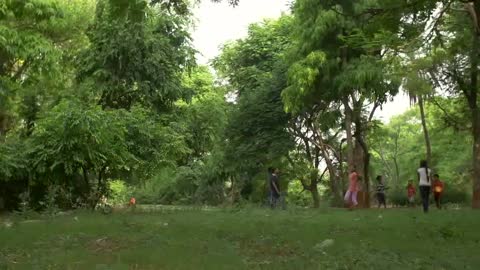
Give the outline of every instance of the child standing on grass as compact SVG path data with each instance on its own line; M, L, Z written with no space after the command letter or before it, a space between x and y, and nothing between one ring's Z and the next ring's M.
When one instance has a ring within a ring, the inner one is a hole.
M438 174L434 174L433 181L433 193L435 202L438 209L441 209L441 198L444 188L444 184L441 180L440 182L439 176Z
M416 191L416 189L413 183L413 180L409 180L407 187L407 191L408 203L410 207L414 207Z
M275 169L271 168L270 171L272 172L270 176L270 204L272 209L275 209L280 201L280 197L281 193L280 194L279 175L279 169Z
M344 201L349 205L349 209L351 210L358 205L357 199L358 189L359 176L354 167L351 172L349 176L349 186L347 191L344 197Z
M383 177L380 175L379 174L376 178L377 182L376 190L376 194L378 203L378 208L382 207L380 206L383 205L385 209L386 207L386 199L385 192L386 188L383 182Z

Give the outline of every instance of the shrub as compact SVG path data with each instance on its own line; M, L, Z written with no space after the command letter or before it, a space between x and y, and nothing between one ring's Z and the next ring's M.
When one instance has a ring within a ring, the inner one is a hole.
M444 192L442 196L442 203L465 204L470 200L469 195L463 187L462 185L456 184L448 184L447 182ZM387 194L387 203L390 203L396 206L405 206L408 204L407 191L402 187L393 187ZM415 198L417 203L421 202L420 194L418 190ZM434 201L433 196L430 196L431 201ZM372 201L375 202L375 199Z
M144 204L171 204L174 199L173 199L175 191L174 190L175 170L168 168L163 168L157 172L153 178L149 179L139 186L132 191L132 195L137 199L137 203Z
M121 180L114 180L109 182L109 192L110 190L109 202L114 205L123 205L128 203L129 199L132 195L132 191L128 185L123 181Z
M226 197L225 192L225 188L224 183L212 183L210 184L200 185L196 192L195 191L195 196L194 198L195 202L202 204L213 205L218 205L222 204L225 200Z
M407 206L408 204L408 200L406 188L404 189L400 187L394 187L388 191L386 195L387 203L396 206ZM376 203L375 197L372 201L372 203ZM419 196L419 192L417 190L417 197Z
M445 191L442 198L442 203L452 203L463 204L468 202L469 200L469 195L462 187L456 186L446 185Z
M312 197L309 191L303 191L302 193L303 188L299 180L294 180L289 183L288 188L288 195L287 200L288 204L293 204L299 206L307 207L308 206L312 206Z

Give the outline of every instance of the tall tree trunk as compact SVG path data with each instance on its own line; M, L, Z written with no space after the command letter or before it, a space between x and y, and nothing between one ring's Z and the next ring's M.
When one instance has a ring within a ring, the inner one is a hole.
M473 176L472 208L480 209L480 111L477 100L477 92L479 88L478 79L479 73L480 41L480 0L475 0L473 3L475 12L472 15L472 19L475 25L475 31L472 42L472 50L470 62L471 66L470 71L470 87L469 91L470 93L467 97L469 100L469 104L472 114L472 129L474 142L473 147Z
M473 156L472 160L473 164L473 181L472 207L476 209L480 209L480 111L478 107L472 112L473 130L472 130L474 142L473 147Z
M95 205L95 200L92 195L92 190L89 179L89 175L88 170L84 167L82 167L83 175L84 182L86 190L85 194L85 198L88 206L93 210L95 209L96 203Z
M354 145L352 131L352 115L353 113L351 108L350 108L348 96L343 99L344 110L345 116L345 128L347 139L347 160L348 170L347 174L354 169L355 166L354 161Z
M358 146L356 151L357 155L357 160L358 164L364 165L358 169L359 174L363 177L362 181L364 188L361 193L363 195L362 202L364 203L363 207L370 208L370 187L369 172L370 154L367 146L363 138L362 134L357 131L356 135L356 139ZM357 128L362 127L356 125Z
M313 203L313 207L315 208L319 208L320 206L320 198L317 185L315 184L316 185L311 185L311 189L310 190L312 197Z
M480 23L478 19L480 18L480 0L476 0L465 4L465 8L469 13L471 17L474 30L472 41L472 45L470 57L470 83L467 89L462 89L468 102L468 105L472 114L471 118L472 124L473 145L472 154L472 167L473 171L472 176L472 208L480 209L480 111L478 107L477 97L478 85L478 68L480 45Z
M400 174L398 162L396 157L394 157L393 160L395 167L395 180L398 185L400 182Z
M0 142L2 142L5 137L6 133L7 133L9 116L8 115L6 111L2 111L0 108Z
M421 122L423 130L425 142L426 150L426 158L429 165L430 167L432 164L431 162L432 160L431 144L427 125L426 123L426 119L424 107L424 103L423 96L419 94L418 98L418 102L420 110Z
M339 202L337 203L343 202L342 197L343 192L339 186L339 178L336 171L335 167L327 151L324 142L322 137L318 138L317 139L319 143L319 147L325 162L326 163L329 174L332 193L334 195L334 199L335 203Z

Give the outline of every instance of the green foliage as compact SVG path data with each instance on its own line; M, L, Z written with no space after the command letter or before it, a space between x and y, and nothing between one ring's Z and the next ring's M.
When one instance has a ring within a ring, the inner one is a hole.
M185 134L186 140L189 148L192 152L189 157L189 161L193 161L210 153L215 146L222 138L222 133L226 127L228 108L225 99L225 90L221 87L214 86L214 81L211 73L206 66L201 66L194 69L188 76L186 75L183 81L184 88L192 94L189 102L177 102L178 108L174 121L182 129L182 133Z
M461 184L451 184L447 183L445 186L445 190L443 194L442 193L441 203L445 205L468 205L470 198L468 189L465 185ZM387 203L396 206L408 206L408 201L406 187L398 186L388 191L386 195ZM415 200L416 205L421 205L421 200L418 190ZM435 207L434 202L433 193L430 197L431 207Z
M59 167L64 171L66 175L71 175L81 168L99 173L103 168L118 169L125 168L131 162L135 162L134 158L129 152L124 138L126 130L120 123L118 115L112 111L104 111L97 107L90 108L82 106L74 102L62 102L45 115L39 122L32 136L32 142L35 147L31 150L33 155L33 165L40 173L48 173L55 170Z
M398 81L387 67L388 58L381 56L380 52L383 46L387 45L388 39L378 41L379 33L386 33L385 25L378 24L378 28L367 26L377 23L377 17L361 16L373 9L380 8L384 3L367 1L343 1L337 4L330 2L322 2L310 0L300 0L295 2L294 9L294 19L293 38L295 46L292 47L288 55L290 64L289 73L289 84L283 94L287 110L297 113L319 103L328 103L341 100L351 94L357 93L373 100L384 102L387 94L395 94L398 89Z
M236 161L228 165L238 171L249 173L249 178L258 173L259 169L264 171L269 163L277 162L293 146L291 137L286 130L286 126L289 120L289 115L284 112L280 94L286 83L284 76L286 69L282 61L282 56L288 46L288 35L291 28L291 17L284 16L276 21L266 21L260 24L255 24L250 27L248 37L226 46L223 50L222 54L216 61L215 65L221 76L229 81L232 94L236 98L226 129L226 137L228 141L225 158L229 161Z
M59 195L60 190L58 186L54 185L50 185L47 189L44 199L40 204L43 208L45 213L50 216L53 216L59 212L59 206L58 208L57 198Z
M190 46L190 38L186 30L189 26L188 17L175 15L160 6L149 6L147 1L109 1L103 0L98 2L97 6L95 22L88 34L91 45L84 51L79 64L79 80L93 79L97 86L100 103L104 107L129 109L135 104L141 104L150 106L158 110L163 110L171 106L173 102L184 96L181 86L181 76L183 71L193 64L193 50Z
M406 186L407 181L411 179L417 181L416 169L419 165L420 160L424 159L423 133L420 127L420 115L417 108L415 108L391 119L387 125L376 128L369 136L371 142L373 165L377 174L382 174L394 185ZM448 111L456 111L458 100L453 99L445 100L435 98L435 102L442 105L442 109L447 110L448 115L434 104L427 104L426 108L427 120L432 146L432 162L430 166L434 172L439 174L442 180L448 183L464 185L468 183L468 174L471 168L470 148L471 136L466 130L457 130L449 126L452 121L463 121Z
M26 150L25 145L21 142L12 138L0 143L0 181L6 181L21 176L27 168L27 161Z
M114 205L124 205L128 204L130 197L132 192L131 189L124 181L120 180L114 180L109 182L109 190L108 203L110 203Z
M136 106L130 111L118 110L119 118L126 130L125 141L128 151L133 154L138 162L135 167L134 175L132 176L136 182L142 182L152 177L156 170L160 169L166 166L176 166L177 162L185 159L192 151L188 148L187 137L183 130L176 127L175 123L170 123L170 116L160 116L151 111L140 107Z
M289 205L293 205L305 207L311 206L311 196L308 192L304 190L302 185L301 185L300 181L291 181L288 186L288 195L287 200Z
M355 163L372 163L363 167L385 176L392 190L402 189L408 179L416 179L415 169L423 155L423 137L417 112L413 109L383 125L373 119L374 111L402 88L412 96L421 95L426 99L427 123L431 137L433 154L431 166L451 188L446 201L465 201L463 188L469 185L468 173L480 170L472 165L471 147L479 136L475 115L479 113L476 98L478 90L478 37L473 13L479 18L478 3L443 2L426 0L404 3L396 1L349 0L337 1L300 0L293 3L291 15L251 24L246 37L224 45L221 54L213 62L217 77L204 66L196 67L190 36L193 2L181 0L23 0L0 0L0 200L7 201L10 209L18 208L19 194L30 189L30 206L41 208L40 201L48 209L73 207L78 199L93 205L101 194L113 192L114 202L122 202L130 192L142 203L187 204L218 204L248 200L260 202L266 198L266 167L282 167L282 190L292 189L291 201L303 205L319 188L324 196L338 200L345 171L345 150L355 150ZM341 143L348 126L353 131L345 149ZM324 182L319 179L320 171L327 164L327 169ZM363 157L360 148L368 152Z

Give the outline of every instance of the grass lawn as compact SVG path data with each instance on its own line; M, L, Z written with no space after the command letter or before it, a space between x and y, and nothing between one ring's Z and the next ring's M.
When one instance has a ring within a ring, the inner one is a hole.
M83 212L74 213L70 215L27 222L10 218L13 223L7 222L4 216L0 223L0 269L234 269L380 269L384 270L401 269L480 269L480 212L469 210L458 210L432 211L426 216L418 209L361 210L352 212L339 209L271 211L267 209L223 210L204 211L198 210L179 210L157 211L150 213L115 213L108 215Z

